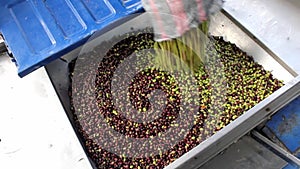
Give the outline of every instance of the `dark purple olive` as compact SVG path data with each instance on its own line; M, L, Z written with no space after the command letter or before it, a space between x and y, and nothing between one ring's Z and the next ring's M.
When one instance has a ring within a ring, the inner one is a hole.
M72 101L72 95L83 95L87 92L94 92L94 98L81 98L80 103L86 105L86 110L76 110L75 106L71 108L78 132L80 133L88 155L99 168L124 168L122 169L163 168L230 123L263 99L267 97L283 85L282 81L275 79L270 72L264 70L262 66L255 62L252 57L243 52L235 45L229 42L224 41L222 37L212 37L206 49L207 61L194 72L194 77L197 81L198 94L200 98L193 126L187 131L179 129L176 134L187 132L186 136L170 149L148 157L129 157L116 155L117 153L110 152L96 142L101 138L109 139L111 135L106 135L100 130L102 126L101 118L104 117L108 125L114 130L126 136L136 138L149 138L159 136L172 127L180 126L185 124L172 124L178 117L178 113L190 100L182 100L182 91L177 80L172 74L177 72L169 72L161 70L156 67L145 69L134 76L126 91L120 89L117 100L125 100L129 97L130 103L120 102L117 110L112 98L111 87L112 78L115 78L122 83L122 79L130 77L130 71L132 71L130 65L125 65L123 74L118 76L113 76L118 67L130 54L141 49L151 49L154 45L153 34L149 33L149 29L145 29L125 35L123 39L112 47L98 66L95 84L91 86L85 91L80 91L80 86L73 85L72 91L69 92ZM109 42L105 42L86 55L92 55L97 56ZM108 140L105 144L110 147L119 146L125 149L130 146L125 143L116 143ZM150 150L155 149L155 145L138 145L137 152L141 149ZM156 114L150 111L154 106L162 106L161 110ZM192 83L189 78L182 78L180 82L188 84ZM97 104L97 108L85 100L94 100L96 97ZM86 79L92 78L93 73L82 75ZM128 107L134 107L135 112L128 111ZM134 117L142 122L133 121L129 117ZM153 117L151 121L143 122L146 118ZM157 90L163 91L159 94L152 94ZM145 53L150 56L152 53ZM73 71L70 75L72 79Z

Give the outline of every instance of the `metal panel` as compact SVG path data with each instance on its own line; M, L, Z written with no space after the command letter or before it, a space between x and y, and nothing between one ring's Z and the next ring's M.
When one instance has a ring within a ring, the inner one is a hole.
M239 1L235 0L227 0L224 4L224 9L232 16L237 20L245 27L258 39L266 45L275 55L280 56L282 60L290 66L295 72L300 73L300 63L299 61L300 45L299 41L300 37L300 24L299 20L300 16L300 1L296 0L243 0Z
M90 169L92 168L86 155L78 140L50 81L44 67L22 79L17 76L15 72L15 67L10 58L7 54L0 54L0 101L1 105L0 116L0 169L17 169L24 168L37 169L41 168L46 169Z
M296 166L300 167L300 160L292 154L287 151L281 147L274 143L272 141L265 137L263 135L256 131L252 131L251 134L252 132L253 137L257 139L257 140L263 144L278 155L278 157L280 157L284 159L291 164L295 165Z
M282 159L262 145L255 140L249 136L245 136L238 141L238 142L231 145L228 148L198 169L242 169L240 168L247 169L279 169L285 166L287 163Z
M229 41L237 45L241 49L246 52L253 57L255 61L262 65L265 69L271 71L273 76L275 77L286 82L287 82L293 79L295 74L293 70L281 60L276 58L279 57L273 55L266 49L264 45L252 37L251 33L246 30L235 20L229 17L227 12L223 11L222 13L218 13L212 17L211 16L210 26L209 30L212 35L219 36L223 36L225 40Z

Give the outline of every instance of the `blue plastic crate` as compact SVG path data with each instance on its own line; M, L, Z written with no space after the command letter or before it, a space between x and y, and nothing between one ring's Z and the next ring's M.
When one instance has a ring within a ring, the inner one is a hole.
M117 20L125 17L135 12L142 11L142 5L140 0L0 0L0 30L10 51L11 51L18 67L18 74L22 77L42 66L83 44L94 32L102 29Z
M267 122L266 126L281 142L287 149L297 157L300 158L300 97L298 97L284 107L279 111ZM292 164L288 164L284 169L294 169L298 168L298 167Z
M291 102L276 113L266 125L275 135L286 147L290 152L295 153L300 149L300 97L298 97Z

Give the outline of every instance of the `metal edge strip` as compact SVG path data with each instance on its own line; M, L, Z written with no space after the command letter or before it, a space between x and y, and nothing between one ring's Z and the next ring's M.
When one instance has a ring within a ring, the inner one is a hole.
M300 167L300 159L299 159L292 154L276 144L271 141L267 138L262 135L256 131L255 130L250 133L260 142L262 142L265 146L273 151L277 154L279 154L280 157L290 163L292 163L298 167Z

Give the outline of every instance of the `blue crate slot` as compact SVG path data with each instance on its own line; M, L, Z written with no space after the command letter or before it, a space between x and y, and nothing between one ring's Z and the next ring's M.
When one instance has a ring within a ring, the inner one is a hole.
M112 23L133 13L138 12L143 10L140 0L1 0L0 5L0 31L3 36L8 47L12 53L18 69L19 76L23 77L36 69L43 66L69 52L83 44L93 33L106 27Z
M134 6L141 5L141 1L139 0L119 0L123 5L124 6L127 8L130 8Z

